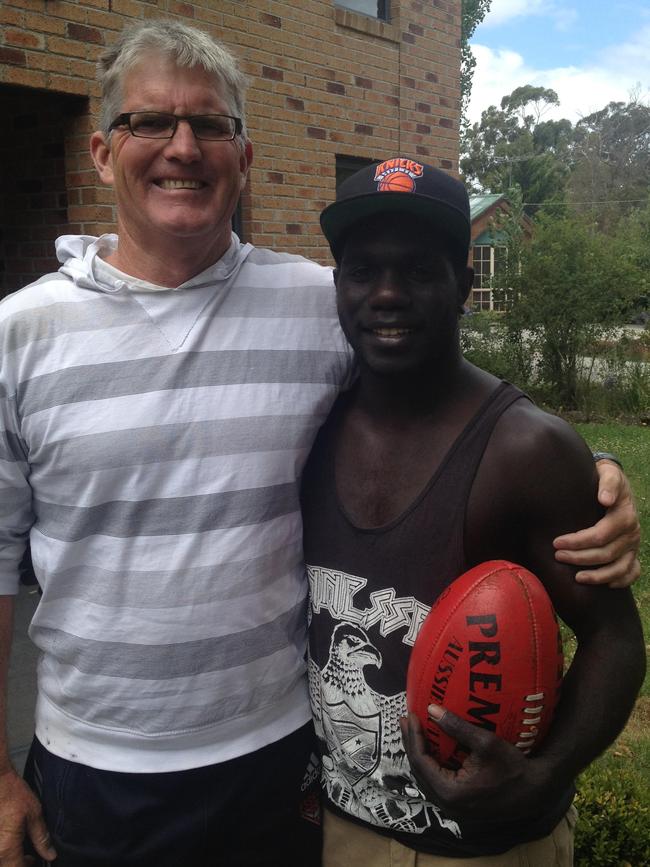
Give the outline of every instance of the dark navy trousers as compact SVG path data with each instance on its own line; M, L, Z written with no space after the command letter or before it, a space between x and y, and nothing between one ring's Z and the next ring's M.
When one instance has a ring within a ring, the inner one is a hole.
M25 779L39 796L56 853L55 867L242 867L320 867L320 828L300 816L305 772L312 758L313 732L311 724L289 736L254 753L212 766L177 772L149 774L120 773L94 769L52 755L35 738L25 767Z

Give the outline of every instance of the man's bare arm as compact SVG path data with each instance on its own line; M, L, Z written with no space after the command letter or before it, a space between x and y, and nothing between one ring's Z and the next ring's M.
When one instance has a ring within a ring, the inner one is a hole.
M475 484L469 510L467 545L473 563L500 557L520 561L542 579L560 615L570 624L578 636L578 649L564 683L562 697L551 731L537 753L529 759L509 744L446 713L439 724L473 751L459 773L440 768L426 751L421 729L413 718L405 728L405 742L413 769L428 795L454 816L496 818L507 814L525 819L569 786L576 774L596 757L620 732L629 714L645 672L645 654L639 618L630 591L586 586L575 583L572 569L555 561L549 540L577 523L588 524L599 517L595 509L593 464L584 444L558 420L538 419L536 424L534 408L513 411L505 435L493 437ZM441 714L434 708L434 719Z
M23 839L29 835L38 854L48 862L57 856L49 842L49 836L38 800L14 769L10 761L6 727L7 688L9 661L13 630L14 596L0 596L0 864L4 867L25 867L28 863L23 854Z

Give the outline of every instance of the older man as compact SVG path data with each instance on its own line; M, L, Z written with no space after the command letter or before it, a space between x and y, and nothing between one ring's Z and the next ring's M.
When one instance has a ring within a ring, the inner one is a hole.
M305 676L306 618L298 479L317 430L351 376L352 354L337 322L330 271L296 256L255 249L231 234L231 220L253 156L244 123L244 80L229 52L201 31L172 22L147 22L126 30L99 64L104 97L100 130L91 136L91 152L101 180L116 190L118 236L60 238L56 246L61 268L7 300L0 308L2 440L0 479L4 496L0 526L2 671L6 673L18 563L28 537L43 595L29 632L41 651L35 740L26 771L38 800L11 769L5 749L0 766L0 865L21 867L25 832L41 857L66 867L228 865L309 865L296 808L310 760L309 707ZM636 520L625 489L609 523L577 540L588 548L603 530L615 556L631 557L626 537L636 532ZM600 549L586 561L614 560ZM616 566L604 579L619 580L625 571ZM620 479L610 474L606 486L617 492Z

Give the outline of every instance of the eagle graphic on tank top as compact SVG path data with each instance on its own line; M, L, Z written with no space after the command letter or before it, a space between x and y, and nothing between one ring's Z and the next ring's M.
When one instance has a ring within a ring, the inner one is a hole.
M328 660L321 670L311 657L309 663L310 696L316 731L322 750L322 782L329 800L347 813L369 823L388 829L412 833L423 833L435 822L456 837L461 837L458 823L442 816L438 807L426 800L412 775L402 740L399 719L407 713L405 691L387 697L371 688L363 672L369 667L382 668L382 655L363 628L353 622L339 621L332 629Z

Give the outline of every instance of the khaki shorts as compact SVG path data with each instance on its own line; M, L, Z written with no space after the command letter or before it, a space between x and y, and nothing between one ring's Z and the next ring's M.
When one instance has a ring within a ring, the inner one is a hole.
M572 805L566 815L548 836L513 848L502 854L470 858L450 858L419 853L390 838L337 816L325 809L323 819L324 830L323 867L571 867L573 863L573 839L577 813Z

